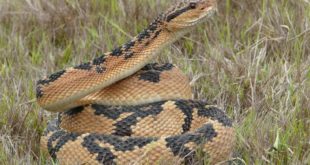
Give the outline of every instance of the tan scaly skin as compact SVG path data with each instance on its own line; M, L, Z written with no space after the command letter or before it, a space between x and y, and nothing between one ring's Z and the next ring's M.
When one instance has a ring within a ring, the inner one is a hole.
M57 72L42 80L38 81L37 88L37 99L40 106L49 111L62 112L59 119L50 123L41 139L41 146L43 150L47 150L52 158L56 159L62 164L158 164L161 160L182 159L185 163L189 163L194 159L196 150L199 146L209 156L211 164L228 159L234 140L233 136L234 132L231 121L224 112L214 106L208 105L204 102L191 100L191 90L187 78L175 67L170 64L161 65L155 64L148 64L162 49L175 41L214 13L217 8L216 0L184 0L173 7L153 21L144 31L127 43L89 62Z
M159 16L154 22L150 24L148 28L129 42L111 52L105 53L104 56L99 57L90 62L52 74L48 78L38 81L37 88L37 100L40 106L45 109L51 111L57 111L61 110L69 104L86 96L102 89L137 72L139 70L152 60L163 48L169 45L185 34L198 24L204 21L215 12L217 8L216 4L216 0L197 0L195 1L184 1L171 8L165 13Z

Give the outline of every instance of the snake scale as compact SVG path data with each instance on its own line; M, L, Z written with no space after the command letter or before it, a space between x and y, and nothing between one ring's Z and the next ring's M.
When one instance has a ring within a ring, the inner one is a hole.
M215 106L199 100L193 100L188 78L174 65L169 63L164 64L150 63L153 58L160 53L160 50L169 45L188 32L198 24L213 14L217 7L216 0L184 0L179 2L155 19L148 27L127 43L88 62L56 72L45 78L38 81L36 91L38 104L46 110L59 113L59 117L49 122L47 127L41 139L41 148L61 164L160 164L160 161L164 164L177 159L186 164L193 162L198 152L206 153L211 164L226 160L229 156L232 149L234 138L234 131L231 120L226 116L224 112Z

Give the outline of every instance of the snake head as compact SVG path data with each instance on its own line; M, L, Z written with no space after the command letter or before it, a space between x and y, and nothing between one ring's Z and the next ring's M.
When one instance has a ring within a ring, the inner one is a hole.
M212 15L216 10L217 12L217 0L183 0L176 5L168 10L164 15L164 20L168 30L174 31L187 29L194 26L199 23L203 21L208 17Z

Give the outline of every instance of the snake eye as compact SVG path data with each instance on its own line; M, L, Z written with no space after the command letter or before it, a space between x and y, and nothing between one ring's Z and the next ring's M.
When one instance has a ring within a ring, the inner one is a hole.
M192 2L189 4L189 6L191 9L195 9L197 4L198 3Z

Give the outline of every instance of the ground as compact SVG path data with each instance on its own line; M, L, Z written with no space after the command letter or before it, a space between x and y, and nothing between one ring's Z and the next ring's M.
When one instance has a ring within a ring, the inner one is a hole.
M190 77L195 99L205 99L222 107L233 120L236 131L237 140L233 153L234 158L241 164L310 164L310 5L309 0L264 0L260 1L252 0L243 1L233 0L219 0L219 9L216 16L180 40L171 47L165 49L155 61L175 63ZM55 115L41 110L35 101L35 84L38 79L46 75L81 62L89 60L125 42L144 28L151 20L172 2L161 0L112 0L108 1L90 0L29 0L25 1L13 0L0 0L0 160L0 164L39 164L52 163L39 153L39 138L46 126L46 122Z

